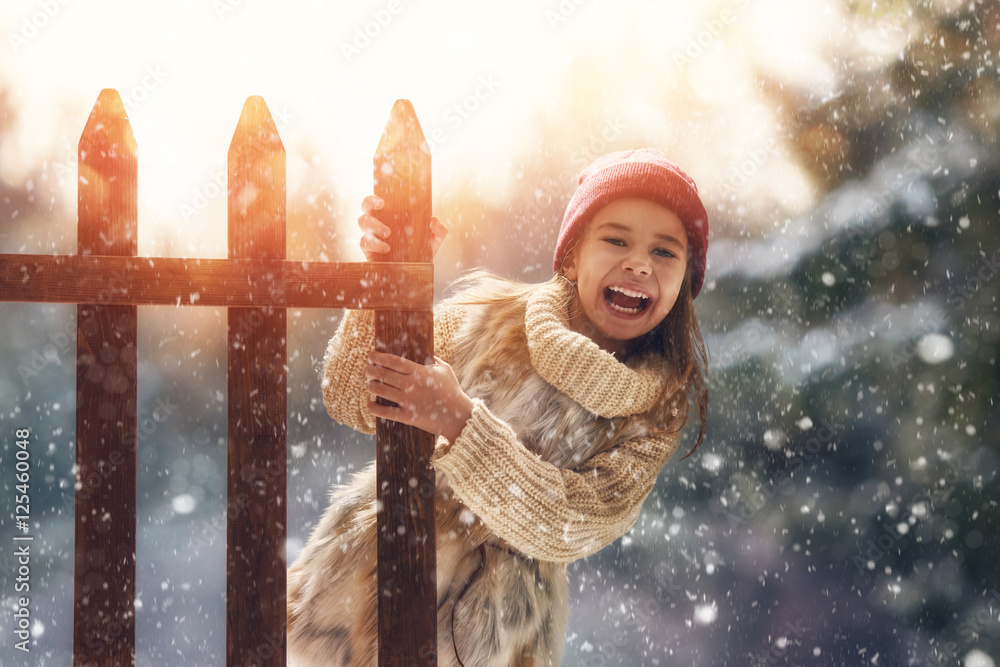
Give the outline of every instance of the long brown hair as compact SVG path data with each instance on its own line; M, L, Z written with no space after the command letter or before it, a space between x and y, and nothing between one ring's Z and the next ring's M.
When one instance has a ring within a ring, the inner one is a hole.
M677 431L687 423L692 405L697 410L699 421L698 435L694 446L683 459L694 453L703 442L706 434L709 402L709 393L707 383L708 355L693 304L694 298L691 291L691 262L688 261L686 272L676 300L671 310L660 324L641 338L628 356L654 353L662 355L676 372L679 386L675 392L664 391L659 402L649 413L654 426Z
M708 353L701 334L691 294L691 262L689 261L675 304L661 323L637 341L623 362L642 355L653 354L663 357L671 370L671 377L659 400L643 418L650 430L677 433L687 423L692 405L697 409L699 417L699 430L695 445L684 458L689 456L700 447L706 435L709 397L706 379L708 364ZM505 307L523 308L528 295L540 286L500 277L480 269L469 271L451 286L463 294L458 303L471 304L493 303ZM617 442L618 431L626 428L627 420L618 420L609 437L609 446ZM550 281L566 279L561 270ZM571 310L576 300L572 295L566 303Z

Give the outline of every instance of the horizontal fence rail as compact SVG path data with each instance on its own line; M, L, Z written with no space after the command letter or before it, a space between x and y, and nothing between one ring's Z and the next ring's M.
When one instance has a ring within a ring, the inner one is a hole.
M0 302L90 303L112 305L238 306L249 307L263 305L280 308L318 308L426 310L432 307L433 271L427 263L395 263L305 262L263 259L231 259L145 258L114 256L78 256L26 255L0 255Z

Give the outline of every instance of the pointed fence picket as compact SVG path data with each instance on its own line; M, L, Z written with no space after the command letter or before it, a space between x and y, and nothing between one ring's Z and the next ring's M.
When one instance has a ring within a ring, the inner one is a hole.
M378 516L377 558L379 654L381 664L396 665L426 664L430 664L436 652L436 614L427 611L436 609L436 562L434 508L434 471L429 467L435 438L429 433L398 423L379 419L376 427L376 480L381 510ZM431 220L431 175L429 151L414 111L407 100L395 103L392 116L401 122L388 124L376 152L374 163L375 194L385 201L378 218L394 229L389 261L432 262L432 238L429 225L416 225L409 221ZM378 310L375 323L376 348L422 363L433 363L433 315L429 310ZM406 642L387 641L388 637L410 637ZM399 463L412 462L405 469Z
M374 159L375 193L387 200L379 218L393 229L393 254L386 263L297 262L285 259L285 150L263 98L248 97L230 146L228 162L228 259L137 258L137 144L117 91L101 91L79 143L78 250L75 256L0 254L0 302L77 303L76 494L74 581L74 665L132 665L135 661L135 595L137 410L137 305L220 306L228 308L227 665L284 665L286 661L286 308L367 308L376 310L376 347L425 362L432 360L433 276L430 229L430 154L412 107L405 99L395 103ZM412 427L378 420L376 454L382 510L378 514L379 665L437 665L432 436Z
M77 484L88 493L77 493L75 516L74 605L74 647L83 647L97 664L128 664L134 655L134 620L136 531L136 448L122 441L131 433L133 446L137 430L137 306L125 304L105 305L93 302L77 302L76 447ZM78 231L78 256L135 256L137 252L137 160L135 139L117 95L101 95L87 122L79 144Z

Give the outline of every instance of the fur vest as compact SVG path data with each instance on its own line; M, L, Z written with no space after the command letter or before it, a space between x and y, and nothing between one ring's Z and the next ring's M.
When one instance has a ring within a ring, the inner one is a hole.
M435 348L453 367L464 390L477 403L477 412L454 444L440 438L435 455L438 623L438 665L457 666L455 648L466 666L560 665L568 607L565 562L603 547L630 527L663 462L677 444L647 437L641 414L663 391L666 371L654 360L638 360L633 370L567 327L566 310L570 294L558 280L528 289L519 295L510 283L482 283L443 304L436 313ZM333 492L332 503L296 563L289 570L288 612L290 665L376 665L375 473L373 465ZM487 466L466 459L480 448L486 457L502 449L555 475L576 468L600 455L615 465L632 460L623 455L618 462L616 447L624 442L637 443L635 461L643 462L642 470L621 478L635 481L636 490L613 533L571 550L561 562L540 557L550 553L519 537L534 530L548 533L571 529L534 519L538 525L500 530L512 514L522 515L517 502L533 492L528 479L494 489L492 481L469 478L468 469ZM329 374L352 365L340 359L365 345L342 345L352 317L363 320L369 313L349 313L331 345L324 372L335 387L360 386ZM570 366L549 363L577 347L585 353ZM608 392L626 396L608 409ZM510 427L500 435L478 422ZM451 632L451 616L455 601L455 642ZM483 569L464 593L466 585L481 565ZM618 383L608 389L609 375ZM368 398L360 391L359 404Z

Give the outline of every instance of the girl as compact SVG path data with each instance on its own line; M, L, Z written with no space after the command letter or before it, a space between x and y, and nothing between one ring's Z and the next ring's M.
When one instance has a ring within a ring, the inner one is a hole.
M560 665L568 610L566 564L600 550L630 530L663 465L674 452L692 402L701 416L695 451L705 437L708 396L704 378L706 355L692 304L704 281L708 229L706 212L691 178L652 148L606 154L584 170L564 216L554 255L554 277L544 284L521 284L482 273L464 279L457 294L435 309L435 364L426 366L374 351L372 311L348 311L326 352L322 383L325 402L333 419L372 434L377 417L403 422L439 435L435 451L439 665L491 667ZM288 575L288 646L294 665L375 665L376 656L375 472L373 465L333 493L333 502ZM358 221L365 233L361 245L369 262L388 250L388 229L371 214L381 201L369 196ZM436 249L446 232L432 219ZM375 395L394 401L398 408L375 404Z

